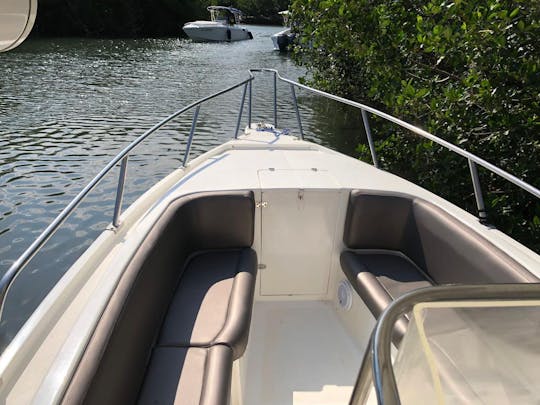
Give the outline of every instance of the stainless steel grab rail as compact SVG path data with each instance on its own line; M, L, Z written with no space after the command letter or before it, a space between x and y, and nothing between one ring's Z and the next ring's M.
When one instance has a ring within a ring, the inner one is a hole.
M277 80L289 84L299 129L300 138L304 140L304 133L296 96L295 87L303 89L320 96L360 109L363 118L369 145L374 165L378 167L376 152L372 138L368 120L367 112L371 113L407 129L448 149L466 158L469 163L471 174L480 220L485 220L485 210L476 165L480 165L540 199L540 190L475 155L406 122L369 106L321 91L286 78L282 77L276 69L257 68L248 70L249 77L242 81L225 89L199 100L175 112L152 127L127 146L104 167L77 195L39 236L10 267L0 280L0 319L2 315L6 296L9 289L16 277L41 248L55 233L73 211L106 175L121 161L121 166L112 224L115 228L120 225L119 220L129 153L154 132L183 113L197 107L193 120L184 159L184 166L187 162L200 105L209 100L229 92L244 85L241 104L234 137L237 137L241 121L246 96L248 92L248 124L251 124L252 114L252 83L256 72L270 73L274 74L274 95L273 99L274 124L278 123L277 108Z
M350 405L358 405L364 403L373 382L377 398L378 404L391 405L400 405L400 399L396 381L392 368L391 349L393 328L396 321L416 304L424 302L463 301L521 300L540 299L540 283L523 283L521 284L453 285L429 287L416 290L405 295L392 302L381 315L375 327L351 396Z

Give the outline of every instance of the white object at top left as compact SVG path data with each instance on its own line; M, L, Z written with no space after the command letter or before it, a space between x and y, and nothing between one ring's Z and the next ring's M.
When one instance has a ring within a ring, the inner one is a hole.
M0 52L8 51L18 46L25 40L32 30L35 21L37 10L37 0L0 0Z

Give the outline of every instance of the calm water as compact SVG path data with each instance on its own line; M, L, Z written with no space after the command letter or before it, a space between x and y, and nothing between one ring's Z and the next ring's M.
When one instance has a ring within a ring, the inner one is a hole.
M0 55L0 274L4 273L10 265L79 191L121 148L161 119L187 104L246 78L249 67L272 67L293 80L305 73L287 57L273 51L270 36L281 28L252 26L254 40L228 44L203 44L181 39L106 40L64 39L30 40L14 51ZM117 176L114 171L87 199L22 273L11 291L0 326L0 341L2 346L10 340L49 289L111 220ZM157 133L141 146L130 160L124 208L149 187L180 164L192 116L187 113ZM336 147L344 152L352 152L360 137L357 124L343 124L347 112L300 92L299 97L303 123L309 139ZM241 96L240 90L201 107L192 157L229 138L234 129ZM260 77L254 85L254 119L272 121L272 83L269 77ZM288 86L278 86L282 99L279 105L279 126L297 129Z

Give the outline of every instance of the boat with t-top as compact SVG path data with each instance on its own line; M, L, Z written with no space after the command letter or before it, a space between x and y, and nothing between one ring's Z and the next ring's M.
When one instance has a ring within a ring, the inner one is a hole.
M284 10L277 13L282 16L284 29L272 35L271 38L274 46L274 50L277 50L281 52L287 52L292 44L295 38L295 34L292 33L291 28L289 24L289 10Z
M186 23L183 27L183 30L192 40L200 42L229 42L253 39L252 33L244 27L237 25L240 24L242 12L236 8L221 6L210 6L206 8L210 11L211 21L202 21L200 20Z

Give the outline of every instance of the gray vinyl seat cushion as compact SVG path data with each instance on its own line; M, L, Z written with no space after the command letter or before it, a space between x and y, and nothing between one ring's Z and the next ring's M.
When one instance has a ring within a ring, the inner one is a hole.
M538 278L499 248L440 208L429 202L409 195L357 190L350 193L344 229L343 242L347 249L340 255L342 270L372 313L377 318L391 302L403 294L429 285L538 282ZM402 318L396 326L398 337L406 330L406 319Z
M227 345L232 349L234 360L243 354L247 343L256 277L256 254L251 248L211 251L197 253L188 261L177 289L168 310L158 341L158 346L195 347L206 347L217 344Z
M226 404L230 394L232 362L243 354L247 344L256 277L257 261L255 250L248 248L197 252L188 259L183 271L181 279L168 310L157 342L152 354L139 398L139 404L212 405Z
M62 399L63 404L83 403L88 404L126 404L153 398L159 403L169 403L172 390L179 393L174 401L188 399L182 403L197 404L197 394L205 405L223 405L229 402L230 370L233 360L242 354L247 343L257 268L256 254L251 248L253 243L255 206L253 191L226 191L197 193L181 197L171 203L157 220L129 261L89 341ZM150 394L162 391L164 396ZM163 374L167 368L172 374Z
M190 405L197 404L206 405L225 404L230 395L233 355L232 350L226 345L215 345L207 348L158 347L154 349L138 402L142 405L166 404L183 405Z
M366 304L375 317L379 317L387 306L394 300L407 293L420 288L434 285L412 262L403 256L384 252L360 252L344 251L340 258L343 271L359 295L365 298Z
M342 269L350 283L362 299L375 318L379 317L386 308L394 300L407 293L420 288L432 286L433 284L424 273L419 270L411 261L404 256L391 252L362 252L344 251L341 255L340 260ZM398 343L405 334L407 327L407 319L401 318L395 323L393 340Z

